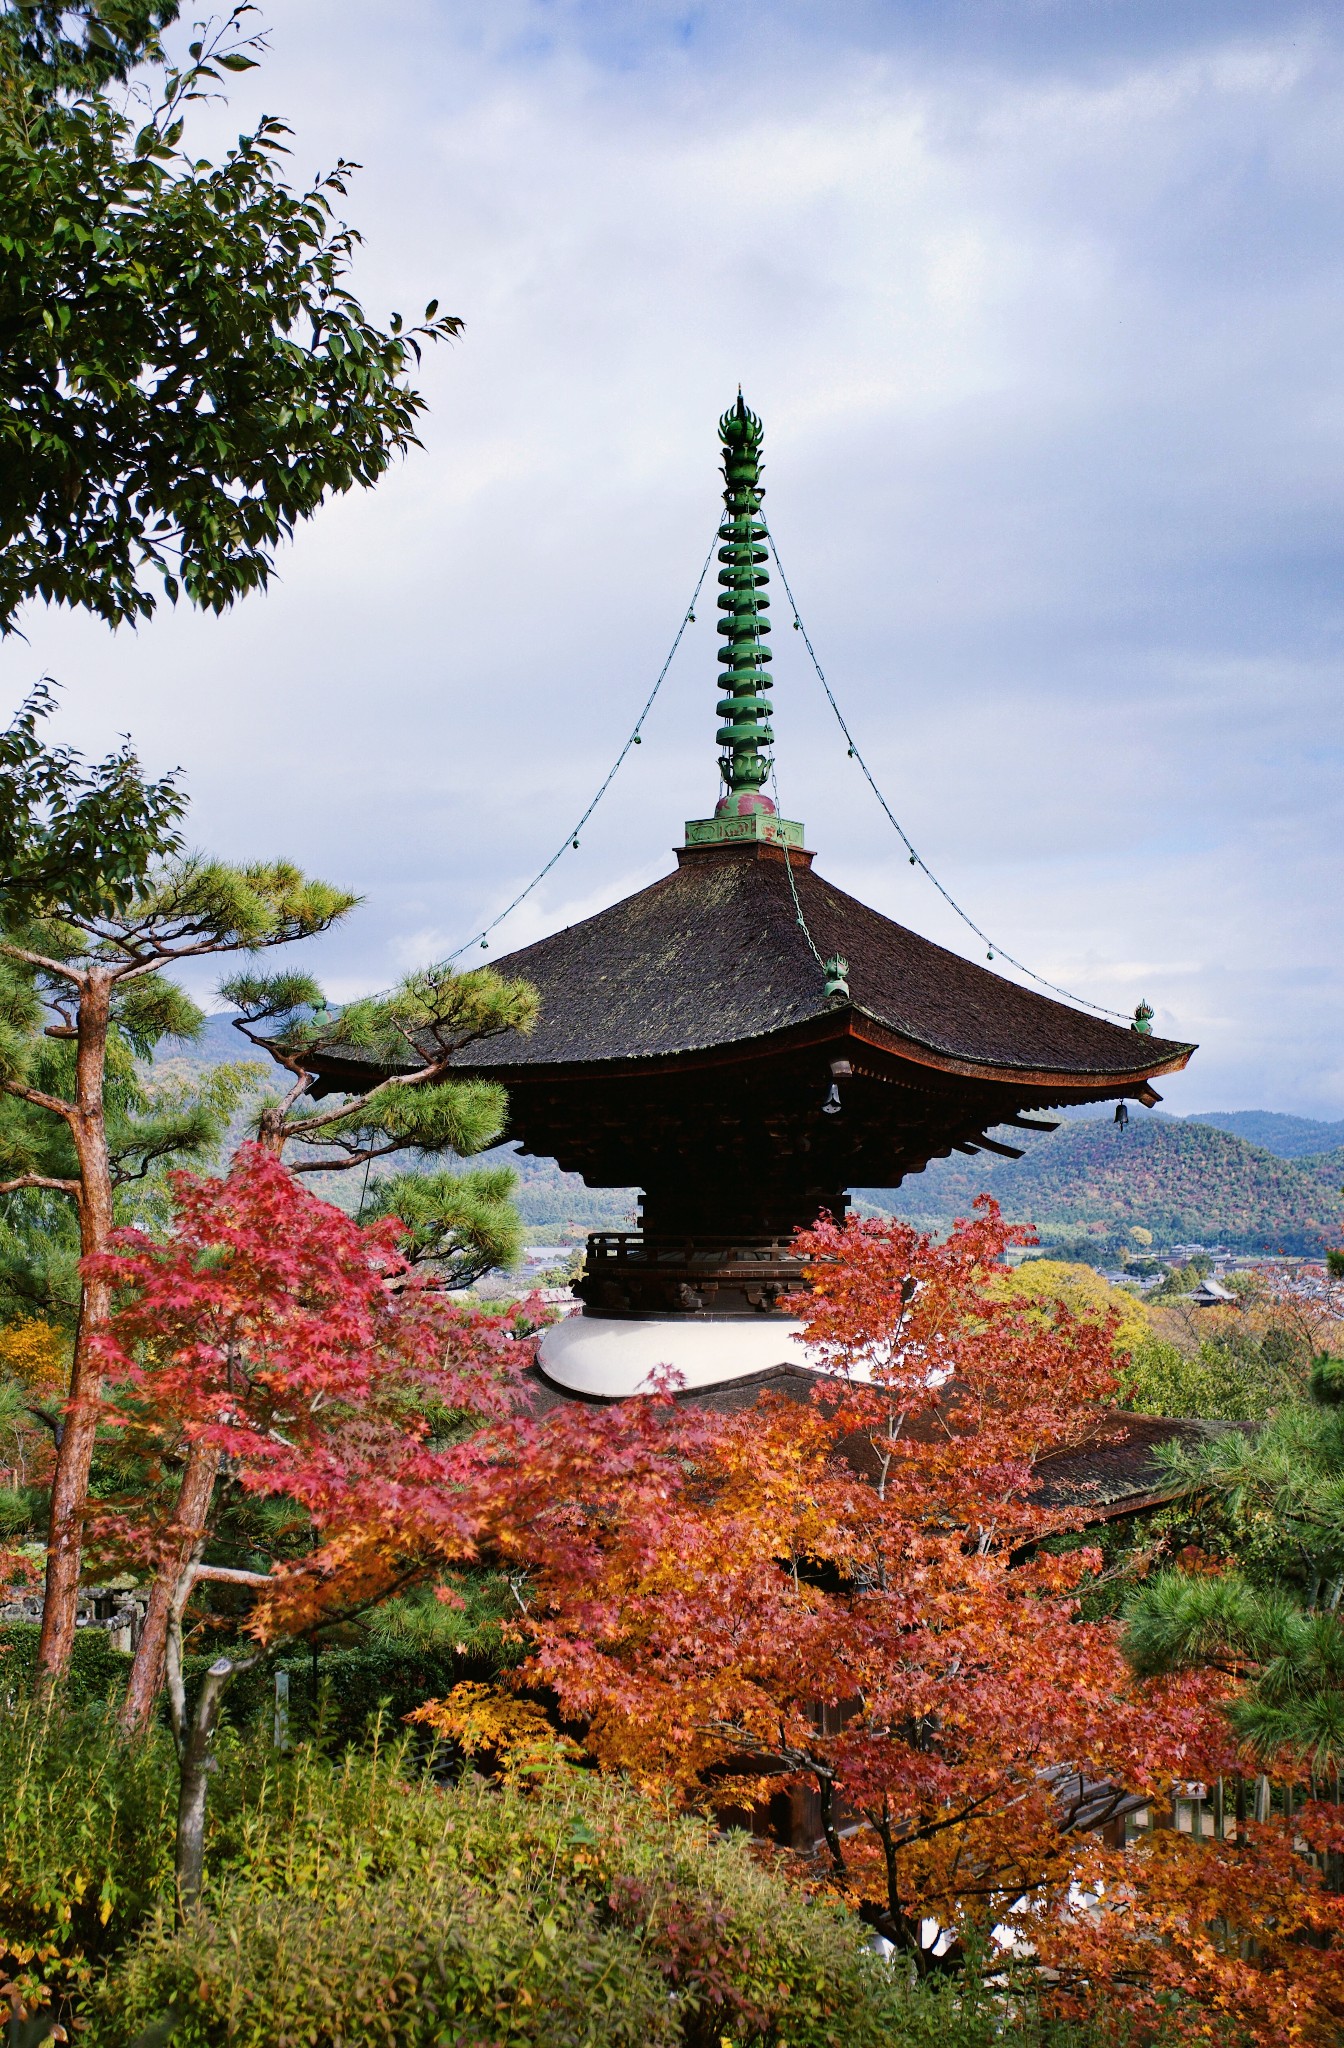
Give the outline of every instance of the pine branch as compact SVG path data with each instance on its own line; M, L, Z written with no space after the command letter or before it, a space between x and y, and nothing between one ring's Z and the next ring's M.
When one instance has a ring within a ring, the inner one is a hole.
M27 1173L0 1183L0 1194L6 1194L32 1188L41 1188L71 1194L77 1198L82 1184L76 1179L69 1179L33 1173Z
M10 1079L0 1079L1 1090L59 1117L72 1125L76 1114L74 1105Z

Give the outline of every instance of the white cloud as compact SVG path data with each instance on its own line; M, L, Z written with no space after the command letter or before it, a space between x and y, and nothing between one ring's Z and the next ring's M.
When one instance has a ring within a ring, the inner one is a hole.
M321 950L337 994L387 982L419 954L455 946L509 900L559 844L610 763L665 654L716 519L715 418L741 381L766 420L769 507L808 625L888 793L918 845L981 924L1045 975L1122 1008L1147 994L1165 1028L1202 1038L1186 1104L1340 1110L1340 531L1344 511L1339 28L1262 11L1118 10L1082 44L1075 10L1038 10L1033 35L999 48L974 8L917 37L901 9L837 11L745 1L678 27L674 12L396 0L377 11L291 0L275 11L274 56L212 125L224 137L261 103L291 117L300 171L349 153L366 163L349 205L367 240L359 281L371 304L413 310L433 292L468 319L466 338L428 363L426 445L368 497L331 506L285 555L277 587L222 621L169 616L134 637L38 615L2 658L10 700L45 667L67 684L64 730L91 748L130 728L153 764L185 763L199 839L229 854L284 850L364 892L368 907ZM572 853L508 924L490 958L649 881L713 793L713 630L706 612L682 649L639 749ZM840 743L794 634L777 630L781 793L835 880L943 942L979 951L905 862Z

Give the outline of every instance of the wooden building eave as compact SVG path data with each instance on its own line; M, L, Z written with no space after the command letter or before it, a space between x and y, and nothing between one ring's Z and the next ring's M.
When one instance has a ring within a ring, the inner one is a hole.
M1011 1088L1043 1091L1042 1106L1109 1099L1124 1092L1140 1100L1152 1095L1151 1080L1184 1069L1196 1047L1185 1044L1157 1059L1137 1061L1133 1068L1087 1073L1039 1067L975 1062L897 1032L857 1006L849 1006L824 1016L748 1038L667 1053L589 1061L474 1063L466 1053L454 1067L465 1077L495 1080L510 1089L564 1078L575 1080L612 1080L627 1076L645 1079L664 1073L689 1073L749 1065L810 1049L824 1049L837 1056L861 1048L886 1057L863 1063L863 1071L873 1079L896 1079L890 1064ZM327 1072L338 1063L329 1059Z

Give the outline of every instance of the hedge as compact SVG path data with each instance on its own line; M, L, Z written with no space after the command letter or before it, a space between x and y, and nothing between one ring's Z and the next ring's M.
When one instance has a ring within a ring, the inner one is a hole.
M379 1710L396 1723L426 1699L443 1696L462 1680L488 1681L500 1670L500 1654L487 1646L460 1653L448 1648L367 1647L321 1650L315 1660L307 1653L263 1660L233 1681L225 1700L225 1718L241 1728L274 1711L274 1673L281 1670L289 1675L289 1723L294 1739L310 1735L319 1723L326 1739L340 1743L360 1740ZM123 1686L131 1658L112 1648L103 1629L78 1630L65 1696L73 1706L103 1702ZM39 1626L30 1622L0 1623L0 1698L28 1696L35 1676ZM209 1666L210 1654L185 1659L189 1693Z
M88 1627L77 1631L65 1694L71 1704L81 1706L100 1702L123 1683L131 1661L128 1655L113 1648L104 1629ZM40 1626L35 1622L0 1622L0 1699L10 1696L19 1699L30 1693L35 1675Z

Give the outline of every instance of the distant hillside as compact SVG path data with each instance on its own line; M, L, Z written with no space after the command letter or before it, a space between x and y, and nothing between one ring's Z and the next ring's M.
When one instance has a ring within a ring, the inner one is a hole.
M1137 1119L1123 1132L1112 1121L1069 1121L1053 1133L1034 1138L1004 1129L994 1135L1025 1147L1022 1160L1010 1161L987 1154L936 1161L896 1191L861 1190L867 1198L899 1214L938 1219L966 1213L978 1192L992 1192L1011 1220L1084 1229L1101 1225L1117 1233L1139 1225L1151 1231L1157 1244L1201 1242L1247 1251L1316 1252L1327 1242L1338 1243L1344 1149L1304 1160L1283 1158L1203 1121Z
M232 1024L232 1011L207 1014L201 1035L195 1040L164 1040L156 1057L157 1064L169 1059L181 1060L196 1068L259 1057L256 1051Z
M560 1238L575 1239L597 1230L627 1230L635 1228L638 1191L633 1189L587 1189L579 1175L562 1172L554 1161L521 1157L510 1147L500 1147L468 1164L498 1163L511 1165L520 1178L514 1201L528 1231L545 1231Z
M1222 1130L1284 1158L1304 1158L1344 1148L1344 1121L1329 1123L1277 1112L1254 1110L1204 1113L1184 1119Z

